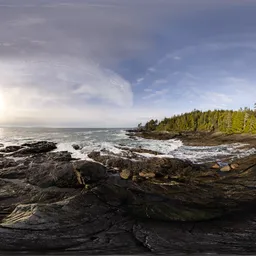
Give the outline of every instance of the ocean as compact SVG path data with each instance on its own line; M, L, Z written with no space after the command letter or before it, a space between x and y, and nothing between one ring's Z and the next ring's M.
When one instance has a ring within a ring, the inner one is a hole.
M122 151L121 147L149 149L163 154L156 157L168 157L173 158L188 159L195 163L200 163L209 162L217 159L221 159L227 157L243 157L255 153L256 149L242 149L242 144L238 143L226 145L216 146L198 147L186 146L179 140L170 140L164 141L144 139L143 138L133 139L126 135L125 129L102 129L80 128L0 128L0 143L4 144L4 146L15 145L43 140L52 141L57 143L57 151L68 151L72 153L72 157L82 159L88 159L88 154L93 151L107 150L116 154L120 154ZM76 144L80 146L80 150L75 150L71 145ZM150 157L154 155L146 153L142 154L144 157Z

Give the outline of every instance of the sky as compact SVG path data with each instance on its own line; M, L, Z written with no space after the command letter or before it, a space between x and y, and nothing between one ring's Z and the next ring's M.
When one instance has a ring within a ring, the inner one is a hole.
M152 118L160 120L167 117L197 109L201 110L216 109L237 109L241 107L253 107L256 100L256 0L39 0L0 0L0 126L39 126L62 127L132 127L145 122Z

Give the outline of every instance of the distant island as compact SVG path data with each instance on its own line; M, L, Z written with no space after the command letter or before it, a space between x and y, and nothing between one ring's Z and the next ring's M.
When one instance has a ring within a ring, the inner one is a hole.
M206 111L194 110L190 112L174 116L170 118L166 118L159 122L153 119L149 121L143 126L140 123L138 126L138 130L141 131L152 132L150 131L163 132L219 132L227 134L240 134L244 133L249 134L256 134L256 103L255 105L255 109L253 110L249 108L241 108L237 111L231 110L212 110Z

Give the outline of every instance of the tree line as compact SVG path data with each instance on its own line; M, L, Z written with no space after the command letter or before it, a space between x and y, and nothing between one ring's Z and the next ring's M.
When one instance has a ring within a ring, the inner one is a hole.
M236 133L247 133L256 134L256 108L253 110L249 108L240 109L236 111L232 110L217 110L201 111L196 109L191 112L173 116L170 118L166 118L158 123L158 120L151 120L147 122L143 127L140 123L138 127L143 130L150 131L164 131L173 132L196 131L221 132L229 134Z

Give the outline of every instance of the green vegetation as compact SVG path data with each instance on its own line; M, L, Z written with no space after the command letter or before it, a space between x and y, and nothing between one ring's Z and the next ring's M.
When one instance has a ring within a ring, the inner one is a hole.
M202 131L221 132L229 134L234 133L249 133L256 134L256 109L252 110L248 108L244 108L237 111L229 110L220 110L208 111L204 112L197 110L193 110L192 112L174 116L170 118L166 118L160 122L156 120L151 120L144 125L144 130L149 131L166 131L173 132L196 131Z

